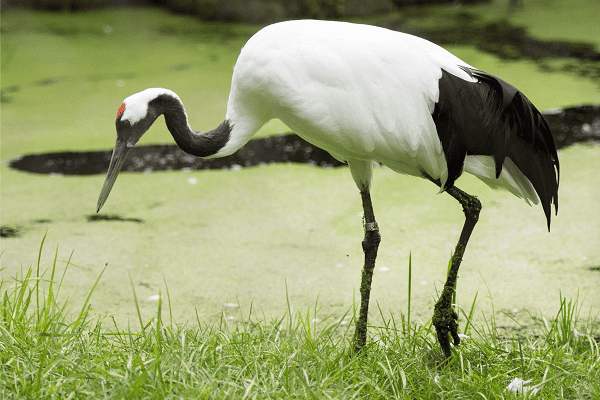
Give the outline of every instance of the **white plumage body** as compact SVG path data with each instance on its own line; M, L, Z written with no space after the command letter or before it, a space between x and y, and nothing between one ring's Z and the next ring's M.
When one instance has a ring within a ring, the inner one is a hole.
M432 116L433 108L438 100L441 69L469 82L476 81L458 66L471 67L455 56L427 40L377 27L338 22L303 20L270 25L253 36L243 48L235 66L227 116L233 126L232 139L217 155L230 154L246 143L255 130L271 119L278 118L304 139L328 151L336 158L348 162L359 187L370 184L370 162L379 162L400 173L423 177L423 172L444 184L447 177L446 161ZM464 170L481 178L490 186L503 187L518 196L537 203L538 198L530 182L515 168L504 168L500 177L496 179L493 159L489 156L467 156Z

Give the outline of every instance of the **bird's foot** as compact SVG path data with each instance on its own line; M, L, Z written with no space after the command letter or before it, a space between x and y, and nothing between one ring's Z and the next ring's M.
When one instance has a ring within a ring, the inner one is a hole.
M460 338L458 334L458 322L457 324L458 316L457 314L450 305L444 307L438 303L435 307L432 322L436 329L438 340L447 360L451 357L450 338L450 334L452 337L454 346L458 346L460 343Z

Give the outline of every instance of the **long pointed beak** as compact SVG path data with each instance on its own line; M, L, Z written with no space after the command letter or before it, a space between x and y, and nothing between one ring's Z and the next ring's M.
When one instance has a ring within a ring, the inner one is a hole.
M117 140L115 147L113 151L106 179L100 194L97 205L97 212L99 212L107 199L117 177L131 148L127 147L127 143L124 141Z

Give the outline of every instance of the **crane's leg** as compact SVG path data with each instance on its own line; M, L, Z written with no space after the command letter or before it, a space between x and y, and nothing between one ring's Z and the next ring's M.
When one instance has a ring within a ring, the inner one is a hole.
M462 206L466 219L459 239L452 257L450 269L441 295L435 306L432 322L436 329L438 340L447 359L451 357L450 342L449 334L451 335L455 346L460 345L460 339L458 335L458 326L457 322L458 316L452 306L452 301L455 291L459 268L463 257L464 252L473 229L478 220L480 211L482 206L480 201L476 198L455 187L451 187L445 191L459 201Z
M361 192L364 214L364 224L365 234L362 245L365 256L364 267L362 271L362 276L360 290L361 300L359 312L359 317L356 324L354 339L354 348L355 354L360 353L366 344L367 332L367 323L369 303L372 279L378 247L381 239L374 214L369 190L364 188Z

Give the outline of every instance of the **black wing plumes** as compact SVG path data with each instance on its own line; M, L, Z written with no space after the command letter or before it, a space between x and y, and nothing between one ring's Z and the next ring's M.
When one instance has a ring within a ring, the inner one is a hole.
M471 76L476 78L477 82L466 81L443 70L439 85L439 99L432 114L445 155L448 169L448 177L444 189L451 187L462 172L466 155L488 155L494 157L497 179L501 173L504 160L507 156L530 181L539 196L550 230L551 204L555 204L555 213L558 207L559 163L556 147L549 128L542 115L528 99L513 86L494 76L472 68L460 67Z

